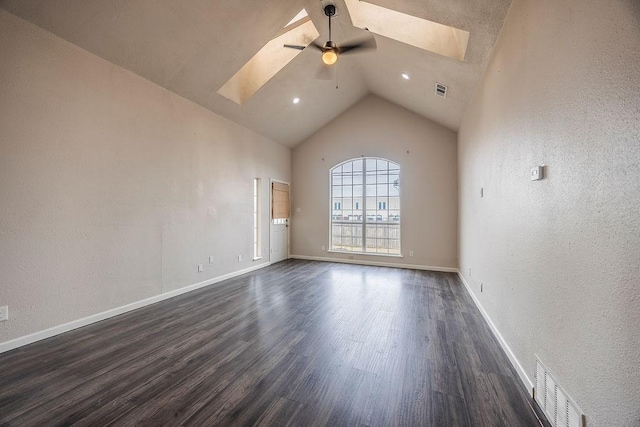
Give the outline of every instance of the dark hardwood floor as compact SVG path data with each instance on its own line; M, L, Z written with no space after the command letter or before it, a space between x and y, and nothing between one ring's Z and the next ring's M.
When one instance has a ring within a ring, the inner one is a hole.
M0 355L0 425L19 426L76 425L308 425L539 426L523 386L468 294L455 274L291 260Z

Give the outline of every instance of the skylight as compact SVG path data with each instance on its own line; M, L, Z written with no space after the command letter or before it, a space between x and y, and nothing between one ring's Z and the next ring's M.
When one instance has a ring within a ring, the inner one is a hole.
M463 61L465 57L469 36L469 32L409 15L359 0L345 0L354 26L364 29L365 28L374 33L432 52L455 59Z
M307 46L318 37L319 33L304 8L286 25L232 77L218 90L219 94L236 103L242 105L302 51L282 48L284 44L289 44Z
M302 9L290 22L285 25L285 28L309 16L307 12L306 9Z

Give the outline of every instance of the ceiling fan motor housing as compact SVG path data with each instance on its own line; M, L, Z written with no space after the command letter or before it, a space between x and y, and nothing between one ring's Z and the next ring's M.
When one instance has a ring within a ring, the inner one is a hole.
M337 51L338 49L336 43L330 40L326 42L323 49L325 51L330 50L338 52Z

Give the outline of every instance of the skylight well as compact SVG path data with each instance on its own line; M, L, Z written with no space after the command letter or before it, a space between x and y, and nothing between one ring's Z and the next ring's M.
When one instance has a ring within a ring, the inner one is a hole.
M290 44L307 46L318 37L319 33L304 8L294 18L290 21L228 81L218 90L219 94L236 103L242 105L302 51L283 49L283 44Z
M469 32L409 15L359 0L346 0L346 4L355 27L365 28L374 33L426 50L461 61L464 61L469 37Z
M308 13L307 13L306 9L302 9L289 23L285 25L285 28L291 26L291 25L296 23L299 21L303 20L303 19L308 17Z

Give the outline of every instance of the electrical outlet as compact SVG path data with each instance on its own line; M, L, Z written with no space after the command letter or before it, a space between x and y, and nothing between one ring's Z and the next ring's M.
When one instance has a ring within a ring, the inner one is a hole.
M1 307L0 308L0 321L5 321L9 319L9 317L8 306L3 306Z
M321 247L322 251L325 251L326 249L324 245Z
M203 272L203 266L202 264L198 264L197 268L198 270L198 272Z
M414 256L414 251L409 251L409 256L412 257Z
M242 262L243 258L242 255L238 255L237 260L238 258L238 262Z
M209 259L209 264L213 264L214 262L214 256L210 256Z

